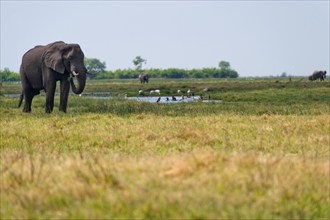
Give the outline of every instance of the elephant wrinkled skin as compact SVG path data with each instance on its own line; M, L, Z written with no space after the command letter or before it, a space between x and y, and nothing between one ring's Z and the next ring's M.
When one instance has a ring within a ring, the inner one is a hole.
M33 96L40 94L40 90L45 90L46 96L46 101L45 112L50 114L53 110L55 90L57 81L60 81L60 103L59 110L65 112L67 108L67 104L70 87L75 94L79 94L82 93L85 87L87 70L84 64L84 55L79 45L77 44L67 44L61 41L56 42L43 46L37 46L29 50L23 55L22 62L20 69L20 73L22 85L22 93L19 104L20 108L24 97L25 104L22 112L31 112L31 107ZM73 81L72 77L77 77L78 86L76 87Z

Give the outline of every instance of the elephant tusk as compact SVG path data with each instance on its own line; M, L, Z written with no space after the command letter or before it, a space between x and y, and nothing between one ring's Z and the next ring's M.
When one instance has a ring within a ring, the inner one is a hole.
M72 73L74 76L78 76L79 74L80 73L76 73L74 70Z

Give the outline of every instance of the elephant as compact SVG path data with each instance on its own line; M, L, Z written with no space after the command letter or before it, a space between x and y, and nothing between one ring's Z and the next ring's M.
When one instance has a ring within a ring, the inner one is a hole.
M326 73L328 72L324 71L317 71L317 70L313 72L314 73L307 78L311 81L313 81L319 79L321 80L319 81L324 81L325 77L326 79Z
M149 76L146 74L142 73L139 75L140 83L148 83L149 81Z
M54 104L54 98L56 86L56 82L60 80L60 100L59 111L66 112L70 85L74 94L81 94L85 88L86 78L86 74L96 74L87 72L87 70L84 64L84 54L79 45L77 44L67 44L62 41L57 41L46 45L40 45L33 48L28 51L23 55L20 70L20 74L22 86L22 92L18 107L20 107L24 97L25 103L23 108L23 112L31 112L32 101L34 96L40 94L40 90L44 90L46 94L46 99L45 112L50 114L53 110ZM77 77L78 86L76 87L73 81L73 77Z

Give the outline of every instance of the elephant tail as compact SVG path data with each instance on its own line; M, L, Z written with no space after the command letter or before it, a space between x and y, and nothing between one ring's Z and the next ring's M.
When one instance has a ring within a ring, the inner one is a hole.
M19 105L18 103L18 109L21 105L24 97L23 93L20 95Z

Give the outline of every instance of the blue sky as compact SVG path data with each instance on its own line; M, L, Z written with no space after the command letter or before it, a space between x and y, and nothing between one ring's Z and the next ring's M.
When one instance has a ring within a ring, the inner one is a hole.
M62 40L68 43L79 43L84 52L86 57L99 59L106 62L107 69L111 70L129 68L134 68L132 61L137 55L141 56L147 60L146 68L168 68L172 67L188 69L210 67L216 67L221 60L229 61L233 69L237 70L240 76L260 76L279 75L284 72L296 76L308 75L316 69L329 70L329 1L170 1L5 1L1 0L1 69L8 68L18 73L22 55L28 50L36 45L43 45L58 40Z

